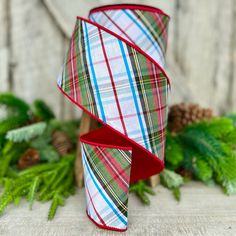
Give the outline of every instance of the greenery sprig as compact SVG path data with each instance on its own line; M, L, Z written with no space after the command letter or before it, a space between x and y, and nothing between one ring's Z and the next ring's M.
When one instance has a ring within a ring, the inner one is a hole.
M171 169L178 172L181 169L189 171L193 174L193 177L205 183L210 183L214 182L222 186L225 192L230 195L231 194L236 193L236 139L236 129L234 125L234 121L229 117L219 117L211 119L210 121L204 121L190 125L178 133L172 134L168 133L166 143L166 168Z
M149 199L147 194L154 195L155 195L155 193L152 188L149 187L145 181L141 180L137 182L133 184L132 183L129 189L130 194L131 193L135 193L137 196L141 201L143 203L146 205L150 205L150 199Z
M58 207L63 205L65 199L69 196L74 193L75 187L73 175L74 171L74 163L75 155L70 153L70 155L63 157L59 162L55 163L43 163L20 172L16 173L14 178L5 177L0 180L4 188L4 190L0 197L0 214L2 214L10 203L15 203L19 204L20 200L24 197L28 200L30 209L32 209L33 204L34 200L43 201L41 202L52 200L48 215L48 219L51 220L54 216Z

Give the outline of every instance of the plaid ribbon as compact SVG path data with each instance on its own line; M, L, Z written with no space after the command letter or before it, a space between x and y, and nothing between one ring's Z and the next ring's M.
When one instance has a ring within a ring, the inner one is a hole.
M77 16L76 24L71 38L70 45L62 71L58 79L58 86L69 99L95 119L101 122L105 126L81 137L82 155L87 205L87 215L98 226L109 229L123 231L127 229L128 199L129 183L146 178L161 171L164 167L163 160L164 156L165 128L167 121L167 98L169 86L169 81L163 69L167 40L167 29L169 18L165 13L158 9L141 5L136 5L122 4L124 5L103 6L90 11L89 20Z

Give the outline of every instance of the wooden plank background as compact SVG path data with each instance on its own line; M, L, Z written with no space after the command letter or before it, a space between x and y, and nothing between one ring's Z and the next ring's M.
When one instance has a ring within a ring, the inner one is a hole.
M187 0L137 0L131 2L151 5L161 8L171 16L169 32L169 40L166 69L172 83L171 103L182 101L191 101L214 108L218 112L229 112L236 109L236 0L221 0ZM76 15L86 16L90 8L104 4L121 3L126 1L98 0L71 0L66 2L62 0L0 0L0 91L11 91L30 102L36 98L45 98L60 118L66 119L80 116L80 111L59 93L56 87L56 80L62 64L65 52L68 46L69 37L73 29Z

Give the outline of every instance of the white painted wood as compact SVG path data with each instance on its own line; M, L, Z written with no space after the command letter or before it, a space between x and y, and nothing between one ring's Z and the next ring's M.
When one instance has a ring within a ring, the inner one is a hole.
M74 24L76 20L76 16L88 17L87 16L88 13L91 8L99 5L99 1L94 0L82 1L68 1L67 4L63 4L66 2L62 0L43 0L45 5L48 7L49 11L57 21L62 30L69 39L71 36L72 31L74 27Z
M9 61L7 43L7 20L6 9L7 7L6 0L1 0L3 1L0 1L0 43L0 92L4 92L8 90L9 90L8 75L8 71Z
M30 102L34 99L39 98L47 98L48 103L54 110L59 115L61 107L60 104L60 94L56 86L56 78L61 67L63 52L62 50L63 40L61 33L55 25L49 14L39 0L26 1L22 0L11 0L12 34L12 43L13 57L16 64L13 71L13 91L18 95L26 99L26 101Z
M65 5L63 0L43 0L45 5L47 6L50 12L56 20L64 33L69 39L71 36L71 34L74 27L75 19L76 21L76 16L81 16L86 18L88 15L89 10L93 8L101 5L122 3L128 1L116 0L98 0L76 1L70 1ZM132 1L132 3L138 3L142 2L139 0L135 0L137 1Z
M232 6L233 2L229 0L223 2L211 0L207 1L201 0L196 2L195 0L185 1L180 0L179 3L177 19L177 25L178 35L176 49L176 61L182 72L186 78L186 83L188 83L190 87L190 91L193 95L196 102L200 102L202 105L209 106L222 111L226 109L227 103L227 98L229 82L229 53L232 48L230 48L230 42L232 26L230 22L232 11Z
M12 206L7 209L5 214L0 219L0 236L67 236L89 235L106 236L110 235L161 236L223 236L236 235L236 196L227 197L218 187L208 187L196 182L192 182L185 185L182 189L182 201L179 203L174 199L171 192L161 186L155 188L157 195L151 198L151 206L143 206L136 197L131 193L129 201L129 227L127 233L117 233L97 228L95 225L90 222L85 213L85 196L84 189L80 190L75 196L69 198L66 202L65 207L59 209L53 221L49 222L46 220L49 203L43 204L36 202L33 206L32 212L28 208L28 204L24 200L17 209Z
M6 47L4 47L0 49L0 76L1 74L0 83L0 92L4 92L9 90L8 75L8 51Z

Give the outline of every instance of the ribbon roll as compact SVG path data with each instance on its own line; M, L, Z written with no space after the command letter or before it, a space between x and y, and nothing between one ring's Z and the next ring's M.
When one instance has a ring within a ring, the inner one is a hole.
M169 87L169 80L163 69L167 40L167 28L169 20L169 16L159 9L142 5L124 4L123 5L101 6L90 11L88 20L81 17L77 17L76 25L71 38L70 45L63 68L58 80L58 87L70 100L92 117L102 123L103 127L90 132L80 137L82 149L82 156L84 171L84 183L86 192L87 212L88 217L99 227L119 231L126 231L128 223L128 193L130 183L149 177L160 172L164 167L164 157L165 129L167 121L167 98Z

